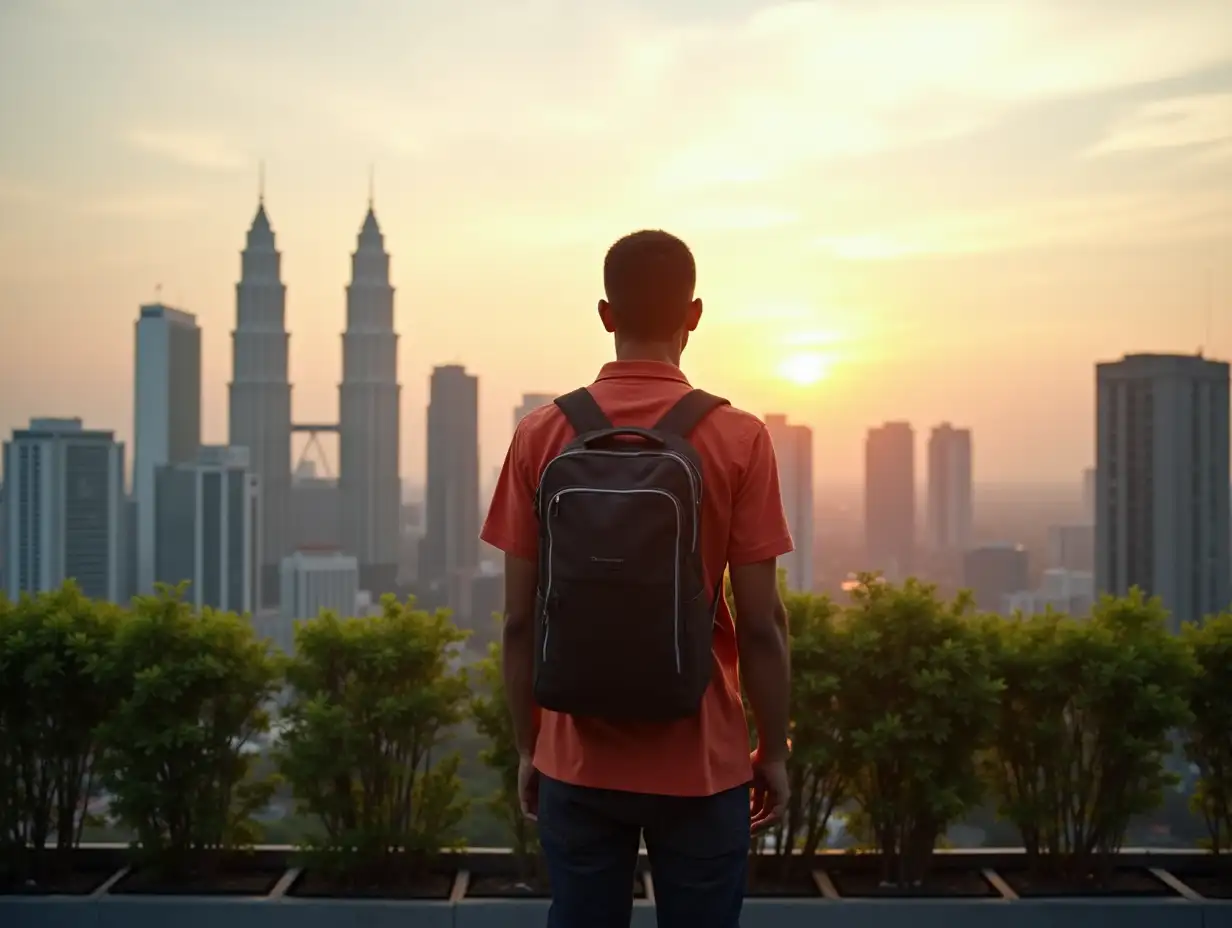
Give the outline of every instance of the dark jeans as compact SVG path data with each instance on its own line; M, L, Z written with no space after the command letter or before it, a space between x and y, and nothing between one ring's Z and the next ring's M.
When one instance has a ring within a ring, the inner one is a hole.
M632 890L640 839L643 833L652 871L658 928L738 928L748 867L750 810L748 788L741 787L708 797L669 797L579 787L541 776L539 791L539 832L550 875L552 899L547 928L628 928L632 914Z

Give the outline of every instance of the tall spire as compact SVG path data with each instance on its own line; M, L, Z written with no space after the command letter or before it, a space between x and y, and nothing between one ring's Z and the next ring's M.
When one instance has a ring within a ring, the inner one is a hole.
M370 164L369 167L368 190L368 206L369 212L372 212L374 208L374 165Z
M395 591L399 550L398 514L400 501L400 389L397 370L398 338L394 325L394 289L390 283L390 260L374 211L374 175L370 165L368 207L352 258L352 275L346 291L346 328L342 336L343 360L339 399L339 487L341 504L343 549L359 560L361 587L376 594Z
M259 162L258 193L258 202L259 206L263 206L264 202L265 178L265 163L262 158Z

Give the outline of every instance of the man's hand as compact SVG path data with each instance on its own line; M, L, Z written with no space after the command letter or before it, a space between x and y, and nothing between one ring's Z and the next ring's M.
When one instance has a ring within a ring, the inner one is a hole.
M790 798L790 789L785 759L764 760L758 751L754 751L751 757L754 773L753 786L750 793L750 832L755 835L772 827L783 820Z
M528 754L519 755L518 779L518 793L522 815L531 821L537 821L539 774L533 764L533 757Z

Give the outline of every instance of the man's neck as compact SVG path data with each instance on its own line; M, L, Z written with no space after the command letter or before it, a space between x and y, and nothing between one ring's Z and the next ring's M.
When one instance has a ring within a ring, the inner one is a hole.
M681 350L679 344L658 342L626 342L616 345L616 361L650 361L670 364L676 367L680 367Z

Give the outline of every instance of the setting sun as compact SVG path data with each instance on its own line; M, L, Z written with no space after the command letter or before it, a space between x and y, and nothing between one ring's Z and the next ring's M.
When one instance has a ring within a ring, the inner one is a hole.
M825 378L829 371L829 362L823 355L816 353L798 353L787 357L778 365L778 373L782 378L800 386L808 386L816 384Z

